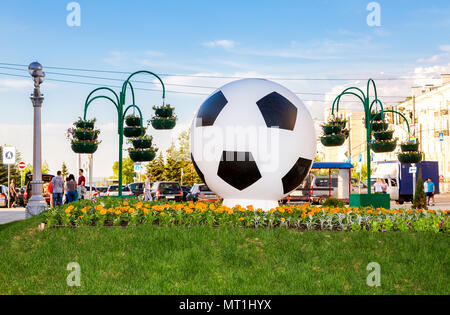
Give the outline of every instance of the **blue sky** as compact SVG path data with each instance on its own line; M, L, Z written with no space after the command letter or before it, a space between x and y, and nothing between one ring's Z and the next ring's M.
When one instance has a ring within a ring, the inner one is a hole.
M108 1L78 0L81 7L81 27L69 27L66 23L68 1L54 0L32 1L17 0L0 2L0 63L25 64L37 60L45 66L108 70L130 72L146 68L156 73L247 77L349 79L340 81L326 80L277 80L299 94L316 118L323 119L323 109L329 106L328 100L343 86L362 83L355 79L372 77L379 78L407 76L409 80L379 81L380 94L388 96L385 102L394 103L410 93L410 86L419 83L439 83L435 79L440 72L448 71L450 59L450 5L448 1L378 1L381 8L381 27L369 27L366 21L368 1L351 0L337 1L285 1L281 0L213 1ZM43 109L44 138L44 159L48 161L54 173L64 160L75 169L75 159L62 132L82 113L84 99L95 86L63 83L47 80L42 88L46 98ZM28 78L0 75L0 92L2 96L2 114L0 118L0 143L14 145L24 153L25 162L31 162L31 133L32 113L29 97L32 88ZM175 106L179 119L179 126L175 132L154 133L157 144L163 151L179 131L187 127L195 110L213 89L232 80L215 78L166 76L168 102ZM117 154L114 124L116 120L111 105L100 102L92 107L92 113L103 127L103 142L98 154L96 166L99 176L110 176L111 166ZM153 105L160 103L161 92L139 91L136 102L143 108L145 117L151 118ZM117 85L121 82L65 76L48 73L48 78L80 81L106 85ZM125 74L84 73L46 68L47 72L69 73L123 79ZM0 73L28 75L18 70L0 68ZM140 87L159 89L158 85L136 84ZM206 86L210 88L185 87L181 85ZM143 82L152 78L138 77ZM171 93L175 91L200 94Z

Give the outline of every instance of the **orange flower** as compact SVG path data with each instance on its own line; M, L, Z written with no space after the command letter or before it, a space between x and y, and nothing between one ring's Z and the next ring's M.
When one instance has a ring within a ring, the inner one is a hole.
M242 217L241 216L240 221L244 221L244 218Z

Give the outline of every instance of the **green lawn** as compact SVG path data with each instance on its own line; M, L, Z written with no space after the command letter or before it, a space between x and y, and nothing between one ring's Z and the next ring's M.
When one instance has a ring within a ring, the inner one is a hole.
M450 255L448 234L397 232L385 233L307 232L301 233L293 230L277 229L212 228L199 226L194 228L166 228L146 225L126 228L110 228L46 229L40 232L36 229L42 218L38 217L29 220L0 226L0 294L342 294L450 294ZM371 262L378 262L381 266L381 287L373 288L366 285L366 265ZM82 287L67 287L66 278L69 273L65 268L69 262L78 262L81 267Z

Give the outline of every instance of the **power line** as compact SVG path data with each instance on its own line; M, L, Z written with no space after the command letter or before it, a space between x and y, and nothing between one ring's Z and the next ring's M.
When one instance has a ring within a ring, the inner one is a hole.
M366 78L307 78L309 77L302 78L270 77L266 78L271 80L290 81L354 81L363 81L368 79ZM244 79L249 77L235 76L220 76L208 75L186 74L177 74L159 73L156 75L163 76L175 76L186 77L201 78L224 79ZM53 69L84 72L110 73L115 74L129 74L129 72L107 70L91 69L79 68L63 67L47 66L44 68ZM409 80L416 79L430 79L437 80L441 78L415 77L411 77L403 76L405 77L379 78L374 78L374 80L381 81ZM0 65L13 66L27 67L29 66L24 64L4 63L0 62Z

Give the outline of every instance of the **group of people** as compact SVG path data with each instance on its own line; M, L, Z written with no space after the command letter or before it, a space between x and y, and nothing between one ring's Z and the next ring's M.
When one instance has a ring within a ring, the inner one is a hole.
M76 181L75 177L72 173L64 180L62 176L62 172L60 171L57 172L57 176L53 178L49 185L48 190L52 197L51 205L55 207L59 205L70 203L84 198L87 190L85 186L86 180L83 174L85 172L80 168L78 181Z
M424 191L427 201L428 206L430 206L430 201L432 201L432 206L436 205L435 204L435 185L431 178L428 178L424 183ZM383 179L378 178L375 184L374 185L375 193L380 193L387 194L388 189L388 185L386 181Z

